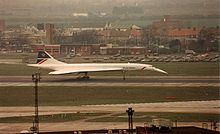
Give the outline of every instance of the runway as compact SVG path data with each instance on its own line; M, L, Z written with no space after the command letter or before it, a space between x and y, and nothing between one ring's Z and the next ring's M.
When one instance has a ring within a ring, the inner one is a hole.
M76 79L76 76L67 76L64 75L60 76L42 76L40 83L41 86L167 86L174 87L172 86L188 87L209 86L220 87L220 85L219 76L128 76L127 75L126 80L123 80L122 76L91 76L89 80L84 80ZM31 86L33 85L32 81L31 76L0 76L0 86Z

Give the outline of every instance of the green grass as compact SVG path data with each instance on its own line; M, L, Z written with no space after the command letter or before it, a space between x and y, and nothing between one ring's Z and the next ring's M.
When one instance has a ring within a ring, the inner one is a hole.
M73 121L83 119L85 119L89 117L99 116L107 114L108 113L65 113L61 114L45 115L40 115L39 117L39 121L42 122L52 123L57 122L62 122ZM0 118L0 123L21 123L25 122L25 123L29 122L29 123L33 122L34 116L21 116L19 117L6 117Z
M134 112L133 119L134 122L149 122L153 119L157 118L161 118L170 119L171 121L186 122L208 122L215 121L219 122L220 120L219 121L220 114L216 114L200 113L173 113L163 112L163 113L158 112L152 113L154 112L138 113ZM127 122L128 119L127 114L119 114L121 115L116 115L109 117L98 118L90 120L87 121L92 122Z
M37 58L37 54L33 53L4 53L6 54L1 53L0 55L0 59L22 59L26 57L33 59L34 57L36 59Z
M196 63L148 63L153 65L156 67L162 69L166 71L172 76L172 75L183 76L218 76L219 74L219 63L217 62L200 62ZM32 67L29 67L24 64L15 64L17 65L9 64L0 64L0 76L3 75L11 76L18 75L31 75L32 73L37 71L37 69ZM155 72L149 71L129 71L128 70L127 75L132 76L139 76L158 75L163 75L163 74ZM117 71L112 71L110 72L103 72L91 73L91 75L110 76L110 75L114 76L118 76L123 74L122 73ZM44 75L48 75L49 70L41 70L42 74Z
M39 87L39 105L44 106L56 106L54 105L63 106L83 105L102 104L111 104L134 103L160 102L181 101L214 100L219 100L219 91L220 91L219 87L130 87L132 86L126 87L90 87L84 86L86 87L80 87L56 86L54 87ZM34 91L33 87L15 87L0 87L0 106L34 106ZM175 97L175 99L167 99L167 97Z
M34 73L38 71L38 69L36 68L30 67L24 64L0 64L0 77L1 75L10 76L24 76L22 75L29 76L27 75L31 76ZM41 72L42 74L46 75L50 72L47 70L43 70L42 68Z

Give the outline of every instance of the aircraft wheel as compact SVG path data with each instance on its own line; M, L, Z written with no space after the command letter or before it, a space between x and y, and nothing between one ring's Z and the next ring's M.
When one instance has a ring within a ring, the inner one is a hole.
M87 76L84 76L83 79L89 79L91 77Z

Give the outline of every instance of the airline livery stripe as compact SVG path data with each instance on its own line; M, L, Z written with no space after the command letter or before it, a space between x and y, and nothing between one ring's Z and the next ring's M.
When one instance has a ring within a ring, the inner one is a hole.
M44 63L44 62L48 59L44 59L37 64L40 64Z

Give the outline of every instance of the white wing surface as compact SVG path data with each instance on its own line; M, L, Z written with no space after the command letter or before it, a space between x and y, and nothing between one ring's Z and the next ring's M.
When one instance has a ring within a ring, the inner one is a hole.
M97 72L112 71L119 71L124 69L122 68L108 68L102 69L98 68L100 69L86 69L72 70L59 70L51 72L48 74L60 75L65 74L78 73L93 72Z

